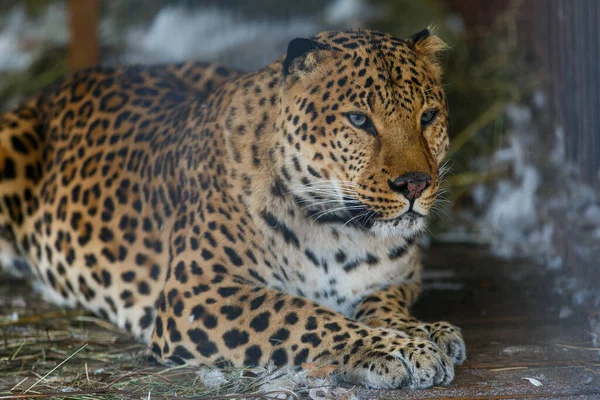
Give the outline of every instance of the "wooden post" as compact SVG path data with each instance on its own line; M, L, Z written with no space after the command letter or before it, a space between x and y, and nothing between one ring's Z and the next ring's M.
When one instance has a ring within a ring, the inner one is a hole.
M100 0L69 0L70 24L69 68L71 72L87 67L99 64L100 60L100 50L97 31L98 22L100 7Z

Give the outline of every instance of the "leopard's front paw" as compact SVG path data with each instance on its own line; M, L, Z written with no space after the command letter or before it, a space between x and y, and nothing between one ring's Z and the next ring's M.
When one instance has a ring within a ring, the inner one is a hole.
M454 368L451 360L437 345L430 341L408 338L391 333L386 337L374 336L360 348L345 355L343 365L340 369L341 374L344 379L351 383L361 384L373 388L406 388L419 389L426 388L436 385L447 385L454 379Z
M466 346L463 338L460 329L449 323L445 322L426 323L418 322L409 325L399 326L395 329L401 330L409 335L409 336L431 341L437 344L442 351L449 356L455 365L460 365L466 360Z
M363 322L372 327L385 327L402 332L413 338L432 341L446 354L447 354L455 365L461 365L466 359L466 346L459 328L447 322L424 323L413 319L409 321L405 319L391 320L379 320L374 317Z

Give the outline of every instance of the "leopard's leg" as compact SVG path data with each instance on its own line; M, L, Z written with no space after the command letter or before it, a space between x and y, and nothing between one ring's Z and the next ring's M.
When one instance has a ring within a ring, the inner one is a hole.
M420 291L420 281L415 280L401 285L394 285L378 291L363 299L355 309L355 319L371 327L383 327L406 333L411 337L430 340L438 345L452 360L454 364L459 365L466 360L466 347L460 329L449 323L443 321L431 323L421 322L410 315L409 309L417 297Z
M454 377L452 361L430 341L409 337L404 333L382 328L372 328L352 320L339 313L302 298L272 289L249 284L226 275L224 266L218 266L219 274L193 261L189 263L175 261L170 278L157 304L157 314L152 343L153 354L160 360L195 365L203 364L236 367L262 365L273 362L275 366L298 366L305 362L339 365L337 372L343 380L376 388L396 388L401 387L420 388L448 384Z

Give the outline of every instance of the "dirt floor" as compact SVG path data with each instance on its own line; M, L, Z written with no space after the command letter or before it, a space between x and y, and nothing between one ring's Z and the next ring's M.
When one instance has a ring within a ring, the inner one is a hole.
M426 289L415 309L418 316L426 320L446 319L462 327L468 348L468 362L457 369L455 381L448 387L417 391L377 391L355 388L345 394L365 399L600 399L600 349L592 347L583 311L571 309L554 293L551 277L540 277L541 268L525 262L509 262L492 259L483 249L445 245L426 250ZM144 399L188 398L209 399L246 398L275 398L286 393L258 394L262 384L274 377L278 372L257 376L254 371L230 371L222 377L229 382L217 387L204 387L201 382L208 382L194 370L184 368L166 369L147 365L143 348L105 322L77 311L62 311L41 302L26 285L0 276L0 400L9 398ZM299 389L295 391L298 398L307 398L310 391Z

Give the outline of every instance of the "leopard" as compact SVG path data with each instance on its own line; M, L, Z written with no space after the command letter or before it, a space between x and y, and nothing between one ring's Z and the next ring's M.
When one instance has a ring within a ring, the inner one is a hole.
M190 62L156 65L96 66L77 72L0 116L0 264L3 270L29 281L44 299L63 307L79 307L109 321L146 345L149 359L163 365L298 368L306 363L336 366L335 375L345 382L381 389L409 388L418 389L451 384L457 366L466 360L466 346L460 329L448 322L422 322L409 311L421 290L421 249L418 242L440 192L443 165L449 145L448 114L440 56L447 50L443 41L428 28L403 39L371 29L327 31L290 41L284 55L257 71L247 72L215 63Z

